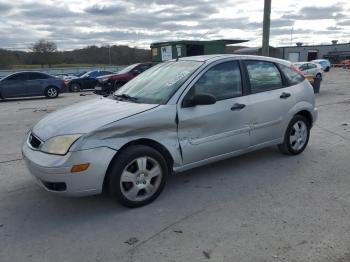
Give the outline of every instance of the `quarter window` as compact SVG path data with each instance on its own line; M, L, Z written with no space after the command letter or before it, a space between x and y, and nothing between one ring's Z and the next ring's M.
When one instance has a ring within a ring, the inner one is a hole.
M262 61L257 61L249 60L245 62L249 76L251 91L253 93L263 92L266 91L281 88L283 87L282 80L280 73L278 69L274 64L274 63Z
M299 73L297 71L293 70L291 66L290 67L280 64L279 63L279 67L290 85L295 85L302 82L305 78Z
M213 95L217 101L231 98L243 95L242 94L242 86L241 75L239 65L237 61L231 61L216 65L210 69L198 80L194 86L194 90L195 94L204 94L202 93Z
M309 63L308 66L309 69L313 69L317 67L316 65Z

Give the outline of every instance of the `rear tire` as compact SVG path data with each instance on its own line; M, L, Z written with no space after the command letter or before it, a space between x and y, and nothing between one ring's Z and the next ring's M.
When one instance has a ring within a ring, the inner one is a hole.
M70 91L73 92L77 92L81 91L81 85L78 83L74 83L70 85Z
M330 67L326 67L325 72L329 72L330 71Z
M112 162L108 172L108 180L109 191L113 197L121 204L125 206L134 208L146 205L155 200L161 193L165 185L169 171L167 163L163 156L156 150L150 147L141 145L136 145L127 148Z
M58 88L53 86L50 86L46 88L44 94L47 98L53 99L58 97L59 93L59 92Z
M304 116L300 115L295 115L290 122L288 126L284 136L284 140L282 144L278 145L279 150L283 153L289 155L296 155L302 153L305 149L308 143L310 135L310 130L311 124Z

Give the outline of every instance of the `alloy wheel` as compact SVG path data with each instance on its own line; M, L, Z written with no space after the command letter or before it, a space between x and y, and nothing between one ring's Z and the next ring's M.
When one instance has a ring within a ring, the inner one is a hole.
M161 183L163 174L160 164L154 159L149 157L144 156L135 159L128 164L124 169L121 175L120 180L120 186L122 194L130 201L142 201L148 199L154 195L157 191Z
M306 124L302 121L297 121L293 126L291 129L290 136L290 144L293 149L293 150L298 151L302 149L307 141L308 136L308 132Z
M56 89L56 88L51 87L51 89L50 87L47 91L47 95L52 98L56 97L58 93Z

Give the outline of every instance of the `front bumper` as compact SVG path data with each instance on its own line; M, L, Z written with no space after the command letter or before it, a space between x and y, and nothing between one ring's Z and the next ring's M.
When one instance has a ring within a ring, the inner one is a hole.
M40 185L48 191L63 195L74 196L82 196L98 194L102 192L104 178L108 168L109 164L114 156L116 151L106 147L102 147L80 151L70 152L63 156L53 155L34 150L28 146L27 142L24 142L22 148L23 158L30 172L36 179L39 185ZM72 165L81 164L84 163L91 163L88 169L84 171L76 173L72 173L70 172Z
M108 81L106 82L102 82L104 83L99 82L94 88L94 92L97 94L106 94L104 93L109 92L113 89L113 85L112 82Z

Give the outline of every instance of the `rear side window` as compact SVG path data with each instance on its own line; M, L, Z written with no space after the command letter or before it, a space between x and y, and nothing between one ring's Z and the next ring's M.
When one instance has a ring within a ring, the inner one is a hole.
M299 73L292 69L294 68L287 66L280 64L279 63L279 67L287 80L289 85L295 85L304 81L305 78Z
M35 73L28 73L28 79L30 80L45 79L51 78L50 76L45 74L39 73L33 72Z
M19 73L15 74L5 79L7 80L27 80L27 73Z
M308 67L309 69L313 69L317 67L315 64L308 63Z
M275 64L270 62L260 61L247 60L245 62L249 76L251 92L253 93L257 93L271 90L281 88L283 87L282 80L280 73L278 69Z
M213 95L218 101L235 97L242 95L242 86L240 69L237 61L232 61L228 62L225 62L214 66L204 73L194 86L194 90L195 94L200 94L204 93Z

